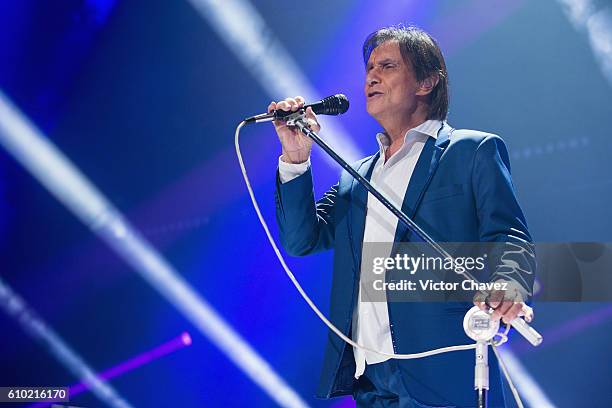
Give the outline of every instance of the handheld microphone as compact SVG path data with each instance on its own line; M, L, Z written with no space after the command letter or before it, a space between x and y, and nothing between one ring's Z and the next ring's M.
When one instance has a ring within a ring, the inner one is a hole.
M349 107L349 102L346 96L342 94L338 94L329 96L317 102L305 105L300 109L306 111L306 108L311 107L315 114L332 115L337 115L345 113ZM275 120L281 120L295 113L291 111L275 110L274 112L261 114L249 117L244 120L245 123L260 123Z
M534 346L537 346L541 344L543 340L543 336L527 324L524 320L518 317L513 320L510 323L518 332Z

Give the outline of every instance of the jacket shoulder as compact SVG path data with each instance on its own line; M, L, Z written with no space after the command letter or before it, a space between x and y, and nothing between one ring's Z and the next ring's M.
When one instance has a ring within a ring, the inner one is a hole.
M499 135L492 133L468 129L456 129L451 132L449 140L448 150L457 151L462 151L466 152L468 151L475 152L480 146L503 146L502 149L505 147L505 143Z
M477 146L487 139L493 139L504 140L498 135L493 133L475 130L467 129L456 129L451 132L450 139L450 143L457 143L469 145L473 145Z

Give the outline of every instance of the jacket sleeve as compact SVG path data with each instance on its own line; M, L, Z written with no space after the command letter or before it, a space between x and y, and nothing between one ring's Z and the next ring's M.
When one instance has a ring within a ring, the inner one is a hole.
M338 188L337 184L324 194L321 199L315 202L314 197L311 169L308 169L305 173L286 183L281 183L277 171L275 198L277 223L279 228L280 241L287 252L293 256L302 256L333 248L334 240L334 204L336 200Z
M479 234L481 242L495 242L490 253L489 261L493 263L491 281L500 279L512 281L519 284L527 293L527 299L531 296L533 288L535 269L535 252L525 218L517 199L511 177L508 153L503 141L499 136L491 135L483 139L476 151L474 158L472 180L479 223Z

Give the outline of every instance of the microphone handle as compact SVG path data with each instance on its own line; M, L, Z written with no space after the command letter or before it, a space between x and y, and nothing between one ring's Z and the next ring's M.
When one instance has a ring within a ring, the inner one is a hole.
M537 346L541 344L543 339L542 335L538 333L535 329L528 325L526 321L519 317L518 317L511 321L511 325L526 339L534 346Z
M345 109L339 112L334 112L334 108L329 106L330 102L335 97L328 97L322 100L304 105L304 106L296 111L296 112L292 111L276 110L273 112L275 119L282 119L301 111L305 112L308 107L312 108L313 112L318 115L320 114L329 115L339 115L337 114L342 113L347 110Z
M341 94L338 94L329 96L319 101L304 105L303 107L296 111L292 111L276 110L272 112L257 115L249 117L244 120L244 124L265 122L275 120L285 120L299 111L302 115L307 108L311 108L315 114L332 115L338 115L346 112L349 107L349 102L345 95Z
M261 114L249 117L244 120L245 123L258 123L267 122L271 121L285 118L292 115L301 110L305 110L307 107L311 107L316 104L310 104L304 106L296 111L292 111L276 110L272 112L268 113Z
M306 104L301 108L296 111L291 111L277 110L273 111L274 119L282 119L302 110L305 112L308 107L312 107L316 104ZM320 113L316 111L315 111L315 113Z

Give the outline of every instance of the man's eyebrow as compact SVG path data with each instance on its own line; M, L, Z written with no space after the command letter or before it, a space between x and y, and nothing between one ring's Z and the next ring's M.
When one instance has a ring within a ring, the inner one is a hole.
M389 63L397 63L398 61L392 58L387 58L380 61L378 61L378 65L381 65Z
M396 60L392 58L387 58L377 61L378 66L383 65L389 63L398 63L398 60ZM366 68L369 68L373 66L373 64L374 63L368 62L366 66Z

